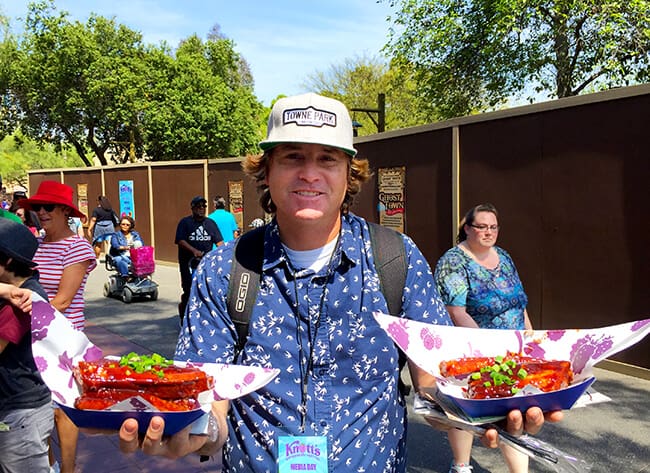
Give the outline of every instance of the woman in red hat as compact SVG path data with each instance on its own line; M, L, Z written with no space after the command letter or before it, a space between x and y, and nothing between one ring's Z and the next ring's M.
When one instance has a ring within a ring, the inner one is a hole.
M39 241L39 247L34 257L39 273L39 281L47 293L51 304L60 312L66 316L77 330L83 330L85 319L83 294L88 275L97 265L94 251L89 242L72 231L68 222L69 217L77 217L85 221L87 217L73 204L73 189L69 186L53 181L42 181L36 193L31 198L19 200L19 207L35 211L45 234ZM78 429L60 409L56 409L55 414L56 427L60 442L61 456L61 473L70 473L74 471L78 433Z

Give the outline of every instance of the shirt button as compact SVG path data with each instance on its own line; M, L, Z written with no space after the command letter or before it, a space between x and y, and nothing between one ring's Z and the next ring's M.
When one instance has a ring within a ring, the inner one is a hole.
M321 427L325 427L327 426L327 422L324 420L323 419L320 423Z

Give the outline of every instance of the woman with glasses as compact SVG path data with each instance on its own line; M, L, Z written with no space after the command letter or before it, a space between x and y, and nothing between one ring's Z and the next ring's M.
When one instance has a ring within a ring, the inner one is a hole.
M526 308L528 300L514 264L509 254L496 245L499 229L497 209L490 203L476 205L468 212L460 223L456 246L447 251L438 261L434 275L440 295L455 325L476 328L533 330ZM473 434L462 430L454 429L447 432L454 459L449 473L471 473L470 462ZM510 473L524 473L528 471L528 456L508 446L501 446Z
M129 266L131 262L130 253L130 249L143 246L144 243L139 233L134 230L135 224L134 219L129 216L123 216L119 223L120 231L111 236L111 246L110 253L113 259L114 264L120 275L127 276L129 272Z
M86 217L73 203L73 189L67 185L52 181L43 181L39 186L36 194L30 198L19 200L19 207L36 212L45 234L39 240L39 246L33 259L37 264L39 275L39 281L46 292L51 304L60 312L65 315L77 330L83 330L85 321L84 312L84 289L89 274L97 265L94 252L88 241L73 232L69 225L69 217L76 217L85 221ZM70 473L74 472L78 430L61 409L55 409L55 420L61 454L61 473Z
M119 218L113 209L109 199L105 196L98 196L98 206L93 210L88 229L88 235L92 243L97 260L100 256L105 242L117 231L117 227L119 222Z

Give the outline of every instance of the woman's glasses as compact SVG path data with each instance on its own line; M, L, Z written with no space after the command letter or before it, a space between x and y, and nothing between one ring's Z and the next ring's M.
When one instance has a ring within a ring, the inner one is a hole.
M499 231L499 225L488 225L484 224L476 225L472 224L470 226L481 232L485 232L489 229L490 231L495 232Z
M48 213L53 211L56 206L56 204L32 204L31 207L35 212L40 212L41 208L48 212Z

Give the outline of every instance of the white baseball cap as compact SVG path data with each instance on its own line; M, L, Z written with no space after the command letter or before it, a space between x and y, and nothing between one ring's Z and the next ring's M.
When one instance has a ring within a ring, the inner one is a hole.
M317 144L338 148L354 158L357 152L353 146L353 130L351 118L345 105L340 101L313 93L308 93L279 99L273 106L269 119L266 140L260 142L260 147L265 151L284 143L300 143Z

